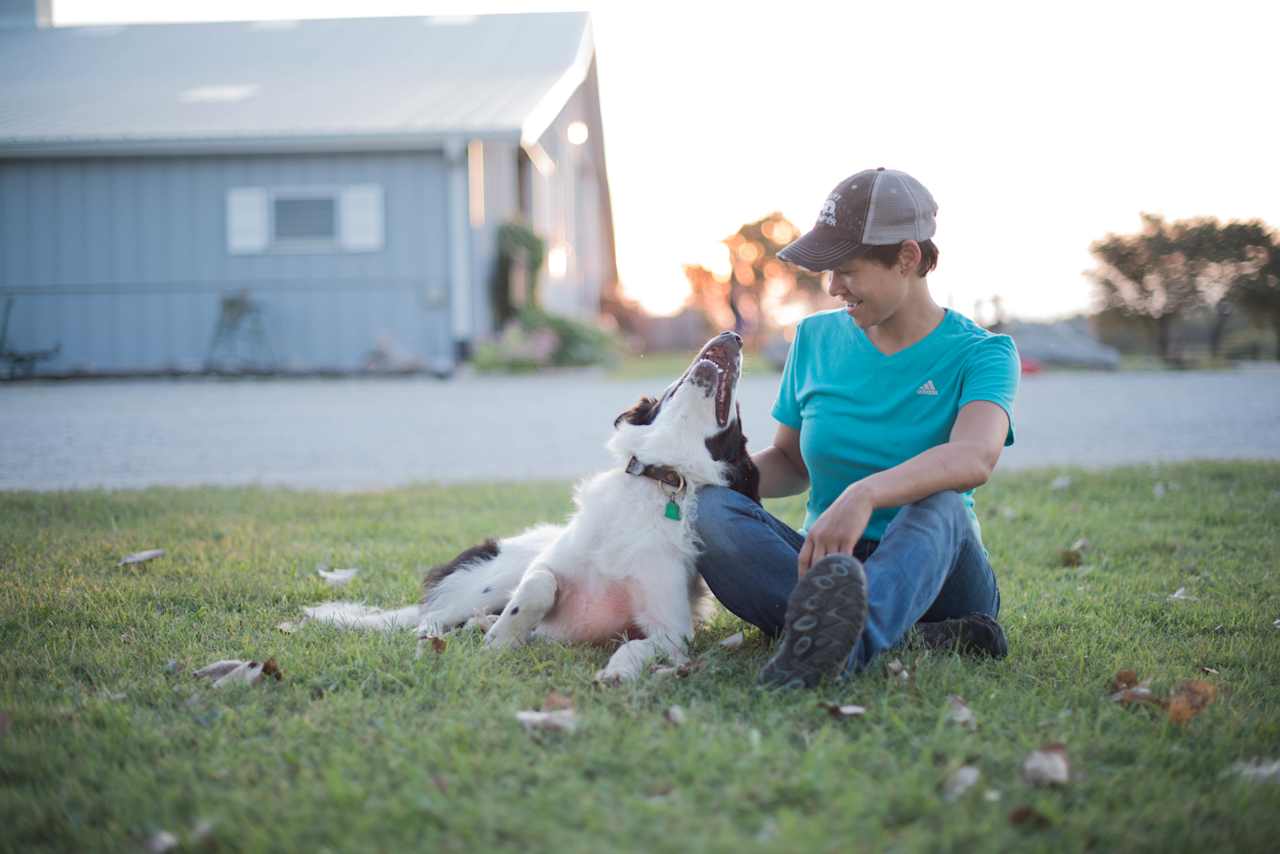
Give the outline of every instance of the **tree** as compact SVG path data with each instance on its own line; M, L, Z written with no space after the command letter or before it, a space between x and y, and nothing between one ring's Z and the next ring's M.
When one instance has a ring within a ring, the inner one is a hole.
M1139 233L1127 235L1110 234L1089 246L1100 267L1092 272L1103 309L1113 309L1142 321L1154 338L1158 355L1167 361L1174 361L1172 334L1177 319L1189 310L1202 305L1216 306L1229 290L1240 263L1222 239L1222 226L1213 218L1168 222L1158 215L1142 213L1143 227Z
M727 276L720 276L700 265L685 266L685 272L693 294L693 302L717 327L733 329L746 338L755 342L772 327L789 320L789 314L806 314L809 304L822 298L823 284L821 275L788 265L777 259L777 252L798 236L799 231L777 211L759 220L745 224L723 241L729 255L730 271ZM787 311L794 305L797 311Z
M1228 293L1228 299L1244 307L1254 321L1271 324L1276 340L1276 358L1280 360L1280 237L1259 220L1230 224L1224 229L1225 242L1233 247L1235 255L1245 260Z

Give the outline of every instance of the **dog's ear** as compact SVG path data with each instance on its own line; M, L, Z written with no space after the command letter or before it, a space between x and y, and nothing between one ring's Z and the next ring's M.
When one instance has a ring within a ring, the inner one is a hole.
M716 462L727 462L729 470L729 481L727 486L760 504L761 500L759 492L759 472L747 450L747 440L742 431L741 424L740 406L738 406L733 421L725 430L706 440L706 448Z
M657 399L644 395L633 407L621 413L615 418L614 427L616 428L624 421L632 425L641 426L651 424L656 417L660 407Z

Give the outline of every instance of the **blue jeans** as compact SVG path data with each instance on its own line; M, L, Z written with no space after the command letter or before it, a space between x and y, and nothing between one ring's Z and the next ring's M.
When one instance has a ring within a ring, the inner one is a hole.
M1000 599L996 580L977 532L958 492L947 490L902 507L887 527L881 541L861 539L853 555L863 562L867 577L869 615L865 629L851 651L845 673L861 671L876 655L900 643L917 622L934 622L978 612L994 618L998 614ZM797 560L804 537L748 498L725 487L704 487L699 491L694 524L703 545L696 567L716 597L727 609L772 637L782 632L789 597L797 582Z

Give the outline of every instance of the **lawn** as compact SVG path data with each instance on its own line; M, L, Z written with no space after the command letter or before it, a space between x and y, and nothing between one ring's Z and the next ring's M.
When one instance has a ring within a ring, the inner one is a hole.
M998 663L906 648L898 655L909 679L876 666L864 676L807 693L767 694L752 685L769 645L752 629L737 649L718 644L743 626L723 612L694 641L695 669L606 690L590 683L607 650L536 645L503 655L485 652L477 636L450 636L445 649L416 658L413 634L359 636L312 624L288 634L275 627L309 603L346 595L389 606L414 598L419 570L484 537L565 513L569 484L414 488L360 496L230 488L0 496L0 850L138 850L160 830L200 850L660 851L1273 850L1280 833L1280 782L1254 782L1230 771L1237 761L1280 758L1280 577L1280 464L1145 466L1100 473L1047 471L1001 476L979 493L980 516L1002 588L1011 655ZM1217 699L1181 726L1154 705L1123 706L1108 699L1113 675L1131 668L1162 697L1186 679L1214 685ZM217 690L191 672L218 658L276 658L284 679ZM573 699L581 725L573 734L523 731L514 713L538 708L553 689ZM1029 752L1052 741L1064 744L1072 774L1065 785L1033 786L1020 771ZM345 592L329 588L314 573L318 564L362 570ZM977 784L952 800L941 788L962 765L977 769ZM948 695L962 696L977 719L974 730L948 721ZM865 715L838 720L819 707L819 700L863 705ZM165 557L136 566L116 566L120 555L164 547ZM1091 542L1079 566L1065 566L1062 552L1082 536ZM794 522L801 504L791 499L770 508ZM663 716L674 705L685 711L678 727Z
M662 351L627 355L615 366L609 370L607 376L612 379L623 380L648 379L661 379L664 383L670 381L672 377L679 377L688 368L692 354L688 349L674 352ZM778 376L779 371L772 366L761 353L748 351L743 360L743 376Z

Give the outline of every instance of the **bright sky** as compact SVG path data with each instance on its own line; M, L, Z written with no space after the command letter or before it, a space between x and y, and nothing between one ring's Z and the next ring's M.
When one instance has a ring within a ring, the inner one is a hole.
M882 2L653 2L518 0L358 0L54 0L55 23L258 19L590 9L593 13L620 276L625 290L653 311L673 312L687 294L682 265L726 266L720 241L743 223L779 209L802 229L811 226L826 194L841 179L864 168L883 166L909 171L928 187L939 204L940 267L929 279L936 298L968 314L976 301L998 293L1016 316L1046 317L1079 311L1090 304L1088 243L1109 231L1135 231L1142 210L1178 217L1260 218L1280 227L1280 164L1270 123L1280 79L1273 38L1280 29L1280 3L1083 0L1069 3L917 2L910 5Z

